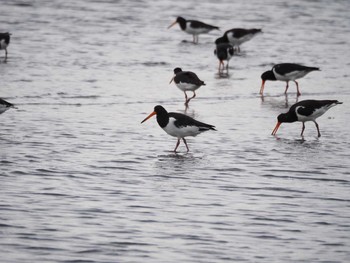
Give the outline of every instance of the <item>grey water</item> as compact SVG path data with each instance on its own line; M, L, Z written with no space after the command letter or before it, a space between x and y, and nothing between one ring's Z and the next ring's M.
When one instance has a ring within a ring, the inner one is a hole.
M0 31L12 33L7 63L3 62L4 50L0 51L0 97L16 105L18 109L11 109L0 116L0 262L27 262L92 263L125 262L350 262L350 86L350 26L350 2L345 0L329 1L257 1L229 0L207 1L141 1L112 0L40 1L1 0ZM167 135L158 125L155 118L139 124L159 103L170 111L183 112L201 121L215 125L217 129L188 139L190 153L182 143L177 154L172 153L177 139ZM296 102L305 99L336 99L343 102L318 119L322 135L319 139L314 124L307 122L304 137L300 137L301 123L283 124L275 137L271 135L277 116ZM224 31L235 27L262 28L264 32L241 46L241 53L231 58L228 76L217 75L218 62L214 54L214 40L222 35ZM299 80L302 95L298 99L294 83L290 83L288 94L284 95L285 82L266 82L265 96L260 97L261 73L282 62L292 62L322 68ZM173 83L169 85L175 67L193 71L205 82L186 110L183 94ZM198 45L191 44L192 36L182 32L178 26L166 29L179 15L218 26L222 29L200 36Z

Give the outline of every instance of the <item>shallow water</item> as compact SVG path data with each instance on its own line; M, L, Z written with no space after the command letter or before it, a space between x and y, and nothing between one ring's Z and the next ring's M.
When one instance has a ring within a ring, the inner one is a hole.
M143 1L20 1L2 1L1 31L12 31L8 62L0 62L1 84L1 97L15 104L19 109L12 109L1 115L0 148L1 175L0 180L0 252L3 262L288 262L348 262L350 257L349 146L349 75L350 5L348 1L215 1L162 1L158 3ZM187 140L191 151L187 154L184 144L180 145L178 154L171 153L177 141L159 128L154 118L140 124L158 103L170 111L185 112L199 120L215 125L218 132L209 132ZM314 124L307 122L304 139L300 137L301 123L283 124L275 137L270 135L279 113L284 112L294 103L305 99L337 99L345 103L333 108L318 120L323 137L318 138ZM231 60L229 76L218 76L213 40L232 27L262 28L264 32L242 46L242 52ZM283 82L267 82L264 97L259 96L261 73L279 62L293 62L320 67L321 71L311 73L299 81L302 94L298 99L293 82L286 97ZM183 93L172 84L168 85L176 66L196 72L207 85L199 89L189 108L185 110ZM193 38L176 27L166 29L179 14L219 26L222 30L200 36L198 46L187 42Z

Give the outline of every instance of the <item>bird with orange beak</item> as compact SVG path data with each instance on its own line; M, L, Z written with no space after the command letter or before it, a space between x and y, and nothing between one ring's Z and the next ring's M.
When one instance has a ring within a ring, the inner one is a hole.
M197 75L193 72L189 71L182 71L182 69L178 67L174 69L174 76L169 83L169 84L173 81L174 81L177 87L184 92L185 96L185 104L187 107L190 101L190 100L196 97L196 95L195 91L202 86L205 85L204 81L200 80ZM188 97L186 91L191 91L193 92L193 96L189 98Z
M285 91L285 95L286 94L289 86L289 81L291 81L295 82L297 89L297 96L300 96L301 94L298 83L298 82L295 80L303 77L309 73L313 71L321 70L319 68L315 67L309 67L297 64L291 63L284 63L280 64L276 64L271 70L265 72L261 75L262 83L260 91L260 94L263 95L264 87L266 80L277 81L275 80L284 81L287 83Z
M302 123L302 128L301 135L302 137L305 129L305 122L310 121L314 122L316 126L319 138L321 135L318 124L315 119L321 116L332 107L343 103L336 100L303 100L291 106L287 113L280 114L277 118L278 121L273 131L272 130L272 135L276 135L277 131L282 123L292 123L297 121Z
M201 34L207 33L214 29L219 30L219 27L214 26L204 23L200 21L192 20L187 20L184 18L179 16L168 28L168 29L178 23L180 26L181 30L189 34L193 34L193 43L198 43L198 35Z
M201 133L210 130L216 130L215 126L198 121L186 115L179 113L172 112L168 112L160 105L154 106L154 111L145 118L141 123L144 122L150 118L155 115L157 116L157 121L160 127L168 134L174 137L178 137L177 143L175 147L174 151L175 153L182 139L186 146L188 153L189 149L185 137L190 136L196 136Z

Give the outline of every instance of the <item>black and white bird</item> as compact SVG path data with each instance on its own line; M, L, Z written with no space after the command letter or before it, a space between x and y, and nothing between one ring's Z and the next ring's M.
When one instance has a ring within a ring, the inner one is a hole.
M215 41L216 47L215 51L214 49L214 54L216 55L219 60L219 65L218 69L219 73L223 73L225 67L224 65L224 61L227 60L226 69L228 71L229 64L229 60L231 59L234 54L234 47L229 43L225 42L222 37L220 38L219 38Z
M343 103L336 100L303 100L291 106L287 113L280 114L277 118L278 121L273 131L272 130L272 135L276 135L278 129L282 123L302 122L302 128L301 135L302 137L305 127L305 122L310 121L314 122L316 126L319 138L321 135L318 124L316 121L317 118L321 116L332 107Z
M234 48L238 51L236 52L240 52L240 45L248 41L258 34L262 32L262 30L260 29L250 29L236 28L232 28L234 29L227 30L222 37L221 36L223 42L229 43L234 46Z
M0 33L0 50L5 50L5 60L6 62L7 58L8 53L7 48L10 42L10 36L11 34L7 32L5 33Z
M178 138L178 140L174 151L175 153L182 139L186 146L188 153L189 149L185 137L190 136L196 136L201 133L210 130L216 131L215 126L198 121L186 115L179 113L167 112L162 106L158 105L154 107L154 111L141 122L142 123L150 118L155 115L157 115L157 121L159 125L166 133L170 135Z
M262 83L260 91L260 94L263 95L264 87L266 80L276 81L277 80L284 81L288 84L286 84L285 94L286 94L289 86L289 81L291 81L295 82L297 89L297 96L301 95L299 88L298 82L295 80L303 77L309 73L313 71L317 71L321 69L314 67L310 67L292 63L280 63L282 64L277 64L270 70L265 72L261 75Z
M6 111L11 108L14 108L14 105L0 98L0 114L4 113Z
M207 33L214 29L219 30L219 27L207 24L200 21L192 20L186 20L185 18L181 17L177 17L176 21L173 22L168 28L168 29L178 23L180 26L181 30L182 30L189 34L193 35L193 43L198 43L198 35L201 34Z
M204 81L200 80L197 75L193 72L189 71L182 71L182 69L178 67L174 69L174 76L171 80L169 84L174 80L175 83L178 88L184 92L185 96L185 105L187 106L191 99L195 98L197 96L196 95L195 91L202 86L205 85ZM188 97L186 93L186 91L191 91L193 92L193 96L189 98Z

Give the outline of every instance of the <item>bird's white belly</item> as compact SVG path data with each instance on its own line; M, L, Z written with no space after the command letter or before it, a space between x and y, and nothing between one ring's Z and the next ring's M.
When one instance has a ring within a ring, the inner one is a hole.
M172 136L179 138L183 138L189 136L195 136L199 134L199 128L195 126L190 126L176 127L174 124L175 119L170 117L168 125L162 129L166 132L166 133Z
M196 35L206 33L207 33L211 30L204 28L193 28L191 27L187 24L185 31L186 32L189 34Z
M0 42L0 49L6 49L8 45L6 43L4 39L3 38Z
M227 36L229 41L231 41L229 42L235 46L238 46L245 42L249 41L254 35L253 34L249 34L240 38L235 38L233 34L231 33L230 35L230 32Z
M274 68L273 71L273 72L277 80L286 81L295 80L303 77L309 72L303 71L295 71L288 73L284 75L281 75L276 72Z
M199 86L194 84L188 83L178 82L180 83L175 83L178 88L183 91L193 91L199 88Z

